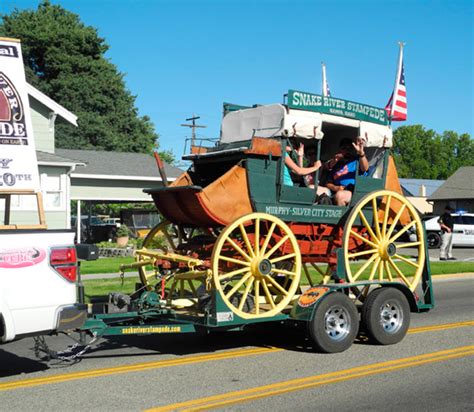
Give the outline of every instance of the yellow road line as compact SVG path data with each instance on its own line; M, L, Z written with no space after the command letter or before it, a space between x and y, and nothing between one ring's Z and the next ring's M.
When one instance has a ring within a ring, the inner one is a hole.
M168 360L164 360L113 367L89 370L49 376L38 378L32 378L23 380L0 383L0 391L10 390L69 381L99 377L117 374L130 373L154 369L198 363L221 360L237 357L251 356L283 351L283 349L270 347L221 352L216 354L211 354ZM416 328L409 329L408 333L419 333L470 326L474 326L474 320L455 323L445 324Z
M304 378L300 378L249 389L227 393L159 407L148 409L147 412L152 412L178 410L194 411L211 409L268 397L315 387L319 386L372 375L391 372L398 370L446 360L474 355L474 345L461 347L454 349L446 350L405 358L358 367Z
M408 334L413 334L426 332L433 331L449 329L464 327L474 326L474 320L468 320L470 321L465 321L453 323L438 325L419 327L415 328L411 328L408 330Z
M141 363L115 367L90 370L50 376L3 383L0 384L0 391L9 390L28 387L69 381L83 379L119 374L144 371L151 369L157 369L167 367L186 365L211 361L270 353L274 352L283 351L283 349L270 347L260 348L221 352L216 354L197 356L168 360L162 360L154 362Z

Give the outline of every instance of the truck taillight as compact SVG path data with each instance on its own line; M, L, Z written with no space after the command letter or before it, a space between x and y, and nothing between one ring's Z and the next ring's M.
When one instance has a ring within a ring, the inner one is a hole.
M77 264L76 251L74 247L66 247L62 248L55 248L51 250L50 257L50 264L56 272L69 281L75 282L77 278Z

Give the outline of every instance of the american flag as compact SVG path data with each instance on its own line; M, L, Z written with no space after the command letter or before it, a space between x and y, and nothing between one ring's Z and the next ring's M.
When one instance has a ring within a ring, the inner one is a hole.
M322 92L323 96L327 96L330 97L331 95L329 87L326 76L326 67L324 63L322 62L321 61L322 67Z
M399 69L397 72L397 77L394 90L385 108L387 114L392 121L405 121L407 118L407 103L405 81L404 65L403 62L402 47L400 51L399 65Z

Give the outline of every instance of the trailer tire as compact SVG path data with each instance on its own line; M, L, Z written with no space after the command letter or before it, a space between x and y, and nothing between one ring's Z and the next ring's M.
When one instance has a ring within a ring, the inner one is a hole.
M309 335L317 350L326 353L333 353L342 352L348 349L352 344L358 334L359 322L357 309L354 303L343 293L336 292L328 295L317 305L312 318L308 323Z
M369 338L373 343L381 345L390 345L400 342L405 336L408 330L410 322L410 307L406 297L401 291L392 287L383 287L375 290L369 294L362 308L362 324Z

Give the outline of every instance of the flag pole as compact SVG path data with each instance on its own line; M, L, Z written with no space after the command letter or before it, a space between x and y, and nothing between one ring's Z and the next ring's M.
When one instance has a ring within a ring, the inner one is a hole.
M326 83L327 85L326 74L326 68L324 62L321 62L322 68L322 94L323 96L327 96L327 90Z

